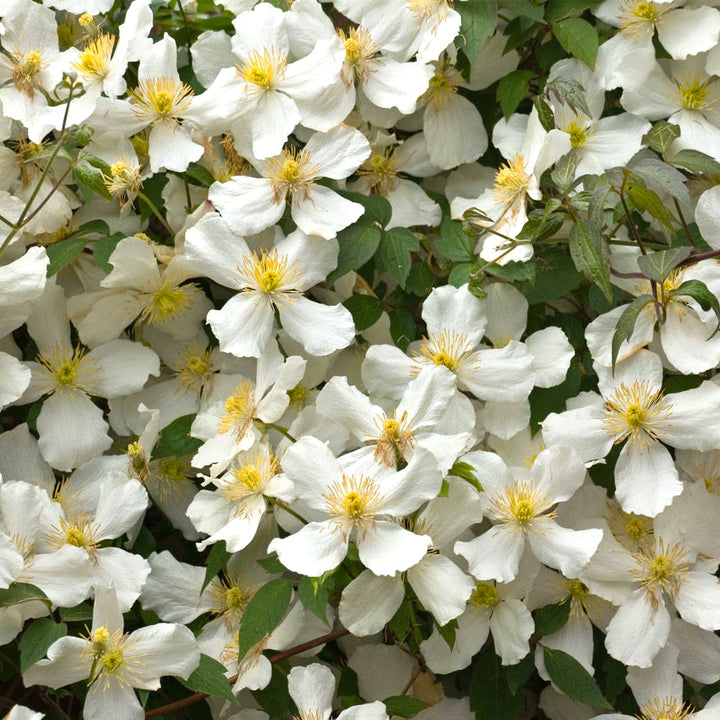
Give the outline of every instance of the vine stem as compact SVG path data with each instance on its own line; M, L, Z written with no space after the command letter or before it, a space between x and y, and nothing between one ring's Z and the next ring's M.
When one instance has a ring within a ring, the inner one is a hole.
M281 661L305 651L332 641L349 634L349 630L342 628L321 636L278 653L269 659L271 664L275 664ZM156 708L145 713L146 718L156 717L168 713L174 713L198 702L208 697L207 693L199 692L181 700ZM229 684L234 684L238 678L237 674L228 678Z

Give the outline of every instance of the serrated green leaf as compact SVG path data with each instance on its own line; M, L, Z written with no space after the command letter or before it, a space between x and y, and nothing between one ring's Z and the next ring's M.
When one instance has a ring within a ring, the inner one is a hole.
M512 694L504 674L500 659L491 647L487 647L473 659L470 679L469 696L471 709L475 712L475 717L484 720L516 720L519 710L524 707L525 700L524 693Z
M416 339L417 327L413 315L407 310L400 308L399 309L391 310L388 314L390 322L390 331L392 339L399 348L406 351L410 342Z
M564 192L567 192L573 184L579 160L577 152L574 149L569 152L559 159L551 173L551 178L558 188Z
M415 235L406 228L397 227L384 232L380 244L380 255L385 266L388 270L398 281L401 288L405 289L405 283L409 274L412 263L411 251L419 250L419 242Z
M669 158L669 162L680 167L684 168L690 172L697 174L703 174L720 175L720 164L715 159L708 155L699 151L690 149L683 149L678 152Z
M496 96L497 100L506 119L515 111L519 104L525 97L529 90L530 80L535 76L533 71L520 69L513 71L502 78L499 82L497 87Z
M585 98L585 91L581 83L572 78L566 77L558 77L546 84L544 93L549 97L554 96L558 102L568 105L574 112L583 111L588 117L592 116Z
M527 239L537 241L542 241L550 238L555 235L562 226L565 218L559 213L555 213L547 214L542 211L533 211L530 215L528 220L516 237L519 241ZM574 175L574 169L571 174Z
M463 263L459 263L453 267L448 277L448 284L456 287L460 287L469 282L471 272L474 268L474 264L470 262Z
M327 277L327 282L331 284L337 279L352 270L357 270L374 256L378 248L382 234L380 229L373 224L369 225L365 222L358 222L341 231L337 236L339 250L337 268Z
M546 606L539 609L534 613L535 625L535 629L534 634L539 638L553 633L564 627L568 620L571 608L571 604L569 600L565 600L564 602Z
M341 303L349 310L352 315L355 325L356 331L360 332L366 329L372 325L382 316L383 306L380 300L374 296L366 295L353 295Z
M642 136L642 144L652 149L661 154L666 153L673 141L680 136L681 131L678 125L662 120L654 124L650 131Z
M646 212L659 221L666 231L672 232L673 228L673 223L677 221L674 216L667 208L663 201L653 190L628 182L625 187L625 193L630 198L637 209L641 212Z
M257 562L267 573L273 574L285 572L286 568L279 560L278 555L274 552L264 558L258 559Z
M109 259L116 248L119 241L125 237L125 233L116 233L111 236L105 235L97 240L94 247L93 254L96 264L108 274L113 270L113 266L109 263Z
M519 281L533 281L536 275L537 266L535 260L533 259L523 262L511 261L503 265L499 265L494 263L484 267L485 272L490 275L512 282Z
M627 306L619 318L611 343L611 354L613 372L620 347L625 340L629 340L632 335L638 315L647 304L654 302L653 295L646 294L637 297L634 301Z
M238 660L244 658L249 649L277 627L283 618L289 606L293 587L291 579L279 578L270 581L261 587L250 600L243 614L238 635L239 643Z
M31 623L25 630L19 640L21 672L25 672L28 668L44 657L48 648L55 642L67 634L67 626L63 623L55 623L51 618L42 618Z
M577 17L571 17L552 23L553 32L555 36L565 50L588 65L593 70L597 56L599 41L597 32L593 26L587 21Z
M693 279L684 282L678 287L671 291L668 296L688 296L696 300L703 310L707 311L712 309L720 322L720 304L717 297L710 290L705 283L699 280Z
M88 242L87 236L71 235L63 240L47 247L47 254L49 259L49 263L47 269L47 276L50 277L74 261L74 260L83 250Z
M691 248L685 246L659 251L653 252L637 258L637 262L638 266L645 276L651 279L662 283L677 266L691 254Z
M184 172L190 180L195 181L195 184L205 187L210 187L215 181L215 179L208 169L192 161Z
M298 586L298 597L303 606L318 617L327 625L329 625L326 612L329 593L334 584L331 577L324 582L319 578L311 578L303 575Z
M225 674L226 668L222 663L207 655L201 653L199 665L186 680L177 678L184 686L195 692L202 692L206 694L219 697L234 703L236 699L233 694L231 687Z
M598 286L609 301L612 297L612 288L609 270L609 251L604 241L598 244L593 243L586 227L581 221L574 224L570 232L569 245L571 255L576 267L589 280Z
M435 248L445 257L456 262L465 262L474 260L474 240L464 231L464 227L462 222L451 219L449 216L445 216L442 222L440 235L435 241Z
M383 703L386 707L387 714L390 716L397 716L409 719L428 706L425 702L413 697L404 695L402 696L394 696L384 699Z
M171 423L162 430L158 442L152 452L152 459L159 459L173 456L176 457L194 454L202 443L202 440L190 436L190 431L195 415L189 414L178 418Z
M689 206L690 199L685 176L680 172L666 163L652 158L644 158L631 166L632 172L642 178L648 187L657 192L663 190L668 193L684 206Z
M497 19L497 0L484 0L480 2L470 2L458 3L455 7L461 17L460 35L464 43L461 48L471 63L475 62L479 52L488 37L493 34Z
M448 475L456 476L464 480L470 484L479 492L484 492L481 484L474 473L476 468L466 462L456 461L452 466L448 472Z
M554 114L550 105L541 97L537 97L534 104L538 115L538 118L543 128L548 132L555 128Z
M518 15L523 17L527 17L537 22L544 22L544 11L543 7L539 6L528 0L500 0L500 5L514 12Z
M105 176L102 170L92 165L86 160L81 160L73 167L73 177L80 191L88 202L94 193L106 199L111 200L113 199L105 183Z
M223 539L213 544L205 562L206 572L201 589L201 593L226 564L232 554L226 550L226 543Z
M551 679L562 692L571 698L584 704L609 709L613 709L602 694L594 679L577 660L570 655L562 651L543 647L544 659L547 671Z

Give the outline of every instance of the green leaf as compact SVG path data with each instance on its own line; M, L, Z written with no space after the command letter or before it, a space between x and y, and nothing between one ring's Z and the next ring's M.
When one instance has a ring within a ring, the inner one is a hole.
M549 132L551 130L555 128L554 114L552 109L548 103L540 96L536 98L536 99L534 104L541 124L544 129Z
M226 550L226 543L223 539L213 545L205 562L206 568L206 572L201 589L201 593L226 564L232 554Z
M87 159L82 159L73 167L73 178L79 190L88 202L94 193L106 199L111 200L113 199L105 183L105 175L102 170L92 165Z
M184 172L188 179L194 181L194 183L203 187L210 187L215 181L215 179L208 169L192 161Z
M435 241L435 247L444 257L457 262L465 262L474 260L474 240L464 231L462 222L452 219L448 216L444 216L442 223L440 236Z
M484 266L484 271L488 274L511 282L520 281L533 281L536 275L536 263L534 259L524 262L510 261L501 266L495 263Z
M684 282L678 287L670 291L669 296L688 296L693 298L706 311L712 309L714 312L720 324L720 304L715 294L711 292L705 283L699 280L689 280Z
M620 347L625 340L629 340L632 335L638 315L647 304L654 302L653 295L645 294L638 297L625 308L618 321L611 343L611 355L613 372Z
M412 612L411 602L404 600L394 615L388 623L388 628L395 636L399 643L403 641L410 629Z
M613 708L603 696L593 677L589 674L581 664L570 655L562 651L543 647L544 660L548 674L555 685L567 696L584 704L609 709Z
M427 264L423 262L413 263L406 282L406 291L424 299L431 291L434 285L435 277Z
M566 51L587 64L593 70L597 55L599 42L598 35L594 27L587 21L577 17L572 17L555 22L552 26L554 35Z
M250 600L244 611L239 630L239 649L238 660L244 658L249 649L277 627L286 613L291 600L293 585L290 579L278 578L267 583L261 587Z
M647 146L659 153L665 154L676 138L680 136L681 131L678 125L662 120L655 124L649 132L642 136L642 144Z
M113 270L113 266L109 263L109 259L116 248L119 241L125 237L125 233L116 233L111 236L107 235L101 237L96 241L93 254L96 264L108 274Z
M553 213L547 214L540 210L530 212L529 218L517 236L518 241L528 239L536 241L542 241L553 237L561 227L565 219L563 215L559 213ZM574 177L575 170L573 167L571 174ZM569 185L573 181L571 177ZM576 168L577 162L574 163ZM560 161L562 163L564 159Z
M570 231L569 246L571 256L577 269L585 275L585 277L597 285L609 301L612 297L612 288L609 270L609 251L604 241L598 244L593 242L583 222L576 222Z
M190 414L178 418L171 423L162 430L158 442L152 452L152 459L159 459L173 456L176 457L194 454L202 443L202 440L190 436L190 428L196 415Z
M376 297L368 295L353 295L344 301L343 304L351 313L355 324L356 331L360 332L371 326L382 316L383 306L380 300Z
M63 240L47 247L47 254L49 258L49 263L47 269L47 276L49 277L55 274L68 265L82 252L88 242L87 237L83 236L71 235Z
M92 619L93 609L89 603L82 603L72 608L60 608L60 616L63 622L78 622L90 620Z
M584 277L576 268L571 258L565 252L547 252L542 259L537 261L537 270L533 283L523 283L521 290L530 304L536 304L550 301L562 296L574 289L584 281Z
M656 191L664 191L668 193L684 206L689 206L690 200L685 177L682 173L666 163L652 158L644 158L631 166L632 172L642 178L648 186Z
M636 208L641 212L647 212L661 223L662 226L669 232L673 232L673 223L677 221L674 216L667 208L665 204L659 196L652 190L642 187L629 181L624 188L627 195L632 201Z
M576 80L572 78L562 77L558 77L546 84L544 93L549 97L554 96L558 102L568 105L573 112L583 111L588 117L592 115L588 107L585 97L585 91L582 85Z
M537 22L543 22L543 7L539 6L528 0L500 0L500 5L514 12L518 15L523 17L527 17Z
M327 625L329 625L326 613L329 591L334 586L334 582L331 577L325 578L311 578L304 575L300 581L298 588L298 596L303 606L317 616Z
M602 235L605 222L605 204L608 196L611 190L611 186L605 177L600 177L592 192L588 206L588 214L587 225L589 233L593 243L598 244L602 241Z
M390 221L392 213L392 208L389 201L384 197L377 194L368 196L364 196L364 201L360 202L366 207L365 216L378 223L384 228Z
M63 623L55 623L51 618L42 618L31 623L22 634L19 643L21 672L25 672L32 665L44 657L48 648L55 642L67 634L67 626Z
M419 243L417 237L406 228L397 227L384 232L380 244L380 253L382 261L385 266L398 281L401 288L405 289L405 283L409 274L412 263L411 251L419 250Z
M283 672L274 664L270 682L264 689L251 692L253 697L272 720L283 720L294 714L289 711L291 700L288 690L287 673L287 669Z
M645 276L651 279L662 283L678 265L690 255L691 251L690 247L685 246L654 252L637 258L637 262L638 266Z
M382 235L381 230L374 225L369 225L364 222L358 222L341 231L337 236L339 247L338 261L337 268L327 277L327 282L331 284L349 271L358 269L372 258L377 250Z
M258 559L257 563L270 574L281 573L286 571L285 567L279 560L278 555L274 552L264 558Z
M569 152L559 159L551 173L551 178L558 188L566 193L571 187L574 181L579 160L577 152L574 149Z
M522 660L512 665L507 666L503 666L503 673L511 693L516 696L519 690L524 689L535 668L534 653L528 652Z
M416 324L412 314L403 308L399 308L388 313L390 321L390 331L392 339L399 348L406 352L409 343L416 339Z
M600 2L600 0L562 0L559 2L548 2L546 6L545 19L549 22L554 22L563 18L575 15L580 14L586 9L592 7Z
M571 608L571 604L568 599L560 603L546 606L536 611L534 616L535 620L535 630L534 634L539 638L553 633L564 627L568 620Z
M504 673L500 658L495 653L492 647L487 647L473 659L470 681L469 694L470 705L476 717L482 720L514 720L518 717L518 713L525 703L525 695L522 691L515 695L511 692Z
M452 475L461 478L470 484L479 492L483 492L482 486L474 473L476 468L466 462L456 461L452 466L448 472L448 475Z
M397 716L409 719L428 706L425 702L416 698L406 695L389 697L383 700L388 716Z
M222 663L207 655L201 653L199 665L186 680L178 679L184 686L193 691L219 697L234 703L236 699L233 694L231 687L225 674L226 668Z
M460 35L464 41L463 51L471 63L475 62L479 52L488 37L493 34L497 19L497 0L484 0L480 2L470 2L458 3L455 7L461 17Z
M453 267L448 277L448 284L456 287L460 287L463 285L469 283L470 275L474 268L474 263L468 262L463 263L459 263Z
M684 168L690 172L697 174L703 174L720 175L720 163L708 155L699 151L690 149L683 149L678 152L668 161L673 164Z
M530 81L534 76L534 71L522 70L516 70L504 76L499 82L497 87L496 96L506 120L512 114L528 93Z

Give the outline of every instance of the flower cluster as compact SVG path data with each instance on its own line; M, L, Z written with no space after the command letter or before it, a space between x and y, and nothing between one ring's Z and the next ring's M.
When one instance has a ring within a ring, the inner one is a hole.
M40 717L133 720L154 717L350 720L507 718L684 720L720 718L720 210L720 8L699 0L333 0L6 0L0 4L0 613L0 711L11 720Z

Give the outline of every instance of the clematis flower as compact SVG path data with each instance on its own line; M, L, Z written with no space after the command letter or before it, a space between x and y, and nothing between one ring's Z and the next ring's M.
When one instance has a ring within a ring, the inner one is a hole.
M38 684L59 688L88 678L89 688L83 711L84 720L100 720L110 714L117 720L141 720L145 713L133 689L154 690L160 688L160 676L172 675L187 679L200 662L200 651L192 632L183 625L160 623L127 634L123 632L124 622L113 587L97 587L91 631L87 637L63 637L48 648L48 658L35 663L22 676L27 687Z

